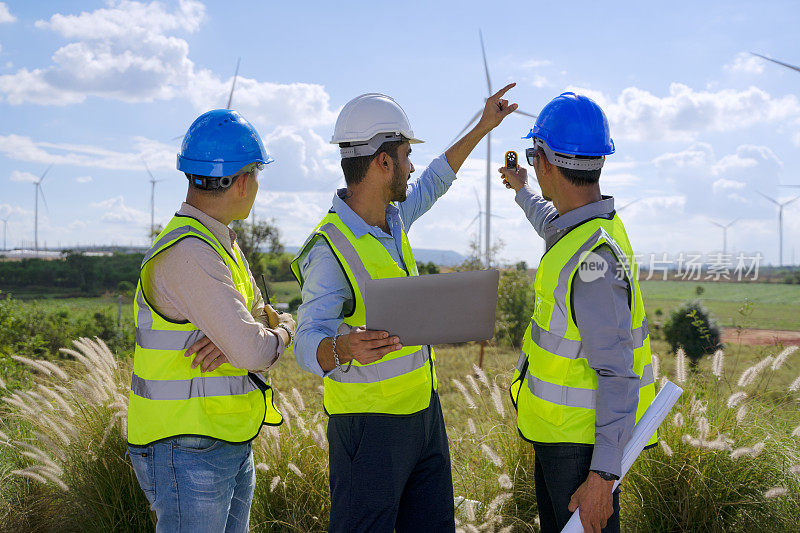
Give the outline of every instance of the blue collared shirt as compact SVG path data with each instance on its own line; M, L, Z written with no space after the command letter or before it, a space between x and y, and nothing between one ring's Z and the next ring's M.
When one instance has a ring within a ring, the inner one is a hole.
M332 252L325 242L319 241L302 253L299 264L304 283L302 289L302 303L298 309L298 326L295 336L295 358L302 368L320 376L326 375L319 365L316 355L319 343L327 337L332 337L343 322L345 313L353 309L354 299L345 275ZM369 225L342 200L346 189L340 189L333 197L332 210L336 212L344 224L359 238L369 233L381 243L400 267L405 268L402 253L402 229L408 232L411 225L431 207L449 188L456 177L443 153L427 167L416 181L410 182L406 200L395 205L389 204L386 209L386 221L391 233L387 234L379 227Z

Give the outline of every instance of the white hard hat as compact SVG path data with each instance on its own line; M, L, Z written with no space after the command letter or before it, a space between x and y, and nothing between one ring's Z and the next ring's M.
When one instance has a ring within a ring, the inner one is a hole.
M365 156L374 154L384 142L396 140L404 140L413 143L422 143L423 141L415 138L406 114L397 102L389 96L377 93L367 93L354 98L344 106L337 119L331 144L348 143L349 146L341 148L342 158Z

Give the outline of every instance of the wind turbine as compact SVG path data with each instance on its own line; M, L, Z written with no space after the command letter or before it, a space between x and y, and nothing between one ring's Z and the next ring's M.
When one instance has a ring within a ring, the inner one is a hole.
M766 195L758 191L757 191L761 196L778 206L778 218L779 240L779 266L783 266L782 260L783 246L783 208L787 205L799 199L800 199L800 195L786 201L781 202Z
M722 224L710 219L709 218L709 222L723 229L723 245L722 252L723 256L726 255L727 247L727 232L728 228L732 226L736 222L741 219L740 217L735 219L727 224Z
M142 160L146 170L150 177L149 181L151 185L151 215L150 234L150 238L155 238L154 231L155 227L154 222L154 196L155 184L165 180L157 180L155 179L146 162Z
M7 223L9 219L10 218L2 218L4 219L0 219L4 224L3 237L3 251L7 250L6 241L6 237Z
M638 198L633 200L618 208L615 208L615 211L620 212L634 204L642 200L640 199L642 198Z
M482 221L481 219L486 213L483 209L478 192L476 188L474 188L474 191L478 208L478 213L466 227L468 230L477 220L478 226L478 239L479 247L482 240L482 229L481 225ZM491 217L500 218L506 218L499 215L490 215Z
M768 61L772 62L790 69L800 72L800 67L771 58L751 51L751 54L761 58Z
M238 72L241 58L239 57L237 60L234 77L233 78L231 88L225 109L231 109L233 95L238 77ZM172 138L171 140L178 140L183 139L185 135L180 135Z
M34 249L37 256L38 254L38 206L39 194L41 191L42 199L48 212L49 212L41 185L45 177L52 167L53 165L51 164L40 177L39 180L34 182L35 190L35 234Z
M486 212L488 215L485 220L486 227L485 250L485 260L487 269L490 265L491 259L491 167L491 131L486 137L487 154L486 163ZM481 30L479 32L483 62L487 84L488 94L487 98L494 94L492 87L488 66L484 43ZM483 109L479 109L465 127L456 136L450 144L451 145L478 120L482 113ZM515 113L537 119L537 115L532 114L516 109Z

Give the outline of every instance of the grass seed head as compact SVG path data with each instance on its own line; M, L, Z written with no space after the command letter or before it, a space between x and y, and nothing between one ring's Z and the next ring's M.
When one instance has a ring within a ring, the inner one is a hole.
M712 361L712 374L721 380L724 372L724 359L725 355L722 349L717 349L714 354Z
M776 356L771 366L771 370L775 371L782 367L785 362L790 355L797 351L798 346L790 346L785 348Z
M280 476L276 476L272 478L270 485L270 493L274 492L275 488L277 487L281 480Z
M687 379L686 364L686 357L685 352L683 348L679 348L676 354L676 381L680 384L685 383Z
M732 408L738 405L742 401L747 398L747 393L743 391L739 391L734 393L727 398L726 404L728 408Z
M768 499L784 496L788 493L787 489L783 487L773 487L764 492L764 497Z

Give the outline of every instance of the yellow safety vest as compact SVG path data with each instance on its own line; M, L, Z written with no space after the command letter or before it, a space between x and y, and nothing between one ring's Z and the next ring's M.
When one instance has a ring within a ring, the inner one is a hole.
M588 363L572 308L572 284L580 266L589 253L604 245L610 248L622 267L623 273L630 285L631 330L634 347L633 371L640 377L639 399L636 417L637 422L655 397L655 391L648 328L638 278L638 269L630 243L621 221L615 213L613 219L594 218L572 229L552 246L543 256L535 276L535 308L531 322L525 333L523 347L510 389L512 401L517 410L517 425L522 438L533 442L548 443L580 443L593 444L595 439L595 400L598 376ZM648 444L655 444L658 438L655 433ZM606 309L598 308L595 312L604 313Z
M362 413L404 415L416 413L428 407L432 391L437 389L437 380L434 367L435 357L431 346L405 346L399 350L389 353L378 361L363 365L354 360L349 371L345 373L337 368L324 378L324 409L329 415ZM291 264L291 268L302 288L303 280L299 265L300 259L319 237L329 245L347 278L354 297L354 305L351 313L343 319L349 329L366 324L366 313L363 295L367 279L378 279L418 275L416 263L405 232L402 233L402 248L405 270L398 265L378 239L368 233L359 238L344 224L335 212L329 212L318 225ZM411 312L411 310L398 310L398 312Z
M151 305L145 280L153 258L184 238L197 238L207 243L221 256L230 270L236 288L245 298L249 310L254 302L254 290L250 281L249 271L238 245L234 245L234 255L230 254L201 222L191 217L176 214L159 235L143 260L134 303L134 317L136 325L136 340L133 372L129 397L128 442L135 445L144 445L161 439L182 435L202 435L236 443L249 441L256 437L262 425L280 425L283 419L273 404L273 391L264 376L236 368L227 363L210 372L203 372L200 367L191 368L192 357L184 357L184 351L203 336L203 332L189 321L174 321L163 316Z

